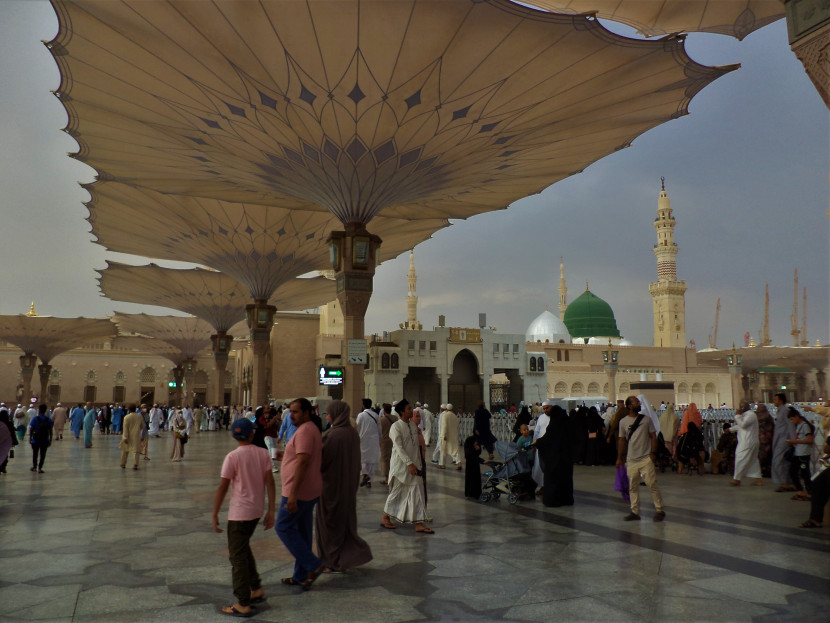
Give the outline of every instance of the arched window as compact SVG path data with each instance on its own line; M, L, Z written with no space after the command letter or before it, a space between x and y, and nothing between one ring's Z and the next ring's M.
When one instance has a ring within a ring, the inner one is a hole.
M565 350L565 361L568 362L569 360L569 351L567 350Z
M557 350L557 361L562 361L562 352L561 350Z
M584 385L580 382L574 382L571 387L571 396L579 396L584 394Z
M381 365L382 369L389 369L390 367L390 358L389 353L383 353L382 356L381 361Z
M565 382L560 381L556 383L554 390L554 395L558 397L564 397L567 393L567 386Z
M391 368L394 369L398 369L399 367L399 357L397 353L392 353L391 358Z
M529 361L529 369L531 372L535 372L537 370L536 359L535 357L531 357Z
M587 393L591 396L595 396L599 395L600 388L598 383L596 382L591 382L590 384L589 382Z
M537 360L537 370L542 373L545 369L545 365L544 358L542 357L538 357Z
M141 371L139 378L142 385L151 385L155 384L156 378L156 372L153 368L148 366Z

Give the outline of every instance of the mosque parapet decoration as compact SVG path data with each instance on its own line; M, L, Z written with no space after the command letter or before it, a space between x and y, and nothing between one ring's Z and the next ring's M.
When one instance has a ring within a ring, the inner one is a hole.
M450 328L450 334L449 341L459 343L482 343L481 330L477 328Z

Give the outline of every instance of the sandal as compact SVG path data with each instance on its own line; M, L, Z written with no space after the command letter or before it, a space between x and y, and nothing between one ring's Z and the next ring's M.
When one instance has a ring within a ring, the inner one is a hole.
M415 532L418 533L429 534L433 534L436 532L435 531L425 526L421 525L420 529L416 527L416 528Z
M282 584L290 585L295 586L300 585L300 582L298 582L292 577L288 577L286 578L282 578L281 581Z
M324 567L322 566L314 571L308 573L308 579L300 583L303 591L307 591L311 589L312 585L317 578L322 574Z
M250 599L250 603L252 604L256 604L265 602L267 599L267 597L264 592L260 595L255 597L251 596Z
M798 501L810 501L811 499L811 495L799 492L795 495L791 497L791 500Z
M219 611L223 614L230 616L244 618L248 618L254 616L256 614L256 610L252 606L248 612L244 612L237 610L235 604L230 606L224 607Z
M810 519L811 520L806 521L799 526L802 528L820 528L824 525L823 524L814 520Z
M397 526L394 525L388 515L384 515L382 518L380 526L387 529L397 529Z

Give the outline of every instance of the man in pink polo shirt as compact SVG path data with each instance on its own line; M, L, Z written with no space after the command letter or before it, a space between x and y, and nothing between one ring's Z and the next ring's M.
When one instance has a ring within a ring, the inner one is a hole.
M281 468L282 496L276 523L276 532L286 548L296 559L293 577L281 579L284 584L301 586L305 590L309 590L323 568L322 562L312 551L313 521L314 507L322 492L321 458L322 452L321 430L311 421L312 406L306 398L299 398L289 404L290 418L297 429L286 446Z
M256 613L251 604L265 601L265 594L256 567L256 562L250 547L250 539L263 512L265 491L268 490L268 509L264 521L264 528L269 531L275 522L275 487L271 471L270 457L265 449L252 445L254 426L250 420L242 418L235 421L230 429L239 446L225 457L221 471L221 480L215 496L212 518L214 531L220 533L218 514L229 487L232 485L232 493L229 505L227 529L229 556L232 566L232 577L234 594L238 600L236 604L223 608L221 612L233 616L247 617Z

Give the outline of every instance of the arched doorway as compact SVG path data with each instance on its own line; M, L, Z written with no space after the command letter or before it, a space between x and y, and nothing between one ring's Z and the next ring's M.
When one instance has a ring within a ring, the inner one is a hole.
M448 391L449 401L456 409L461 408L465 412L473 412L478 401L483 399L483 388L478 369L478 361L471 351L464 349L457 354L453 361L452 368L452 374L448 381Z

